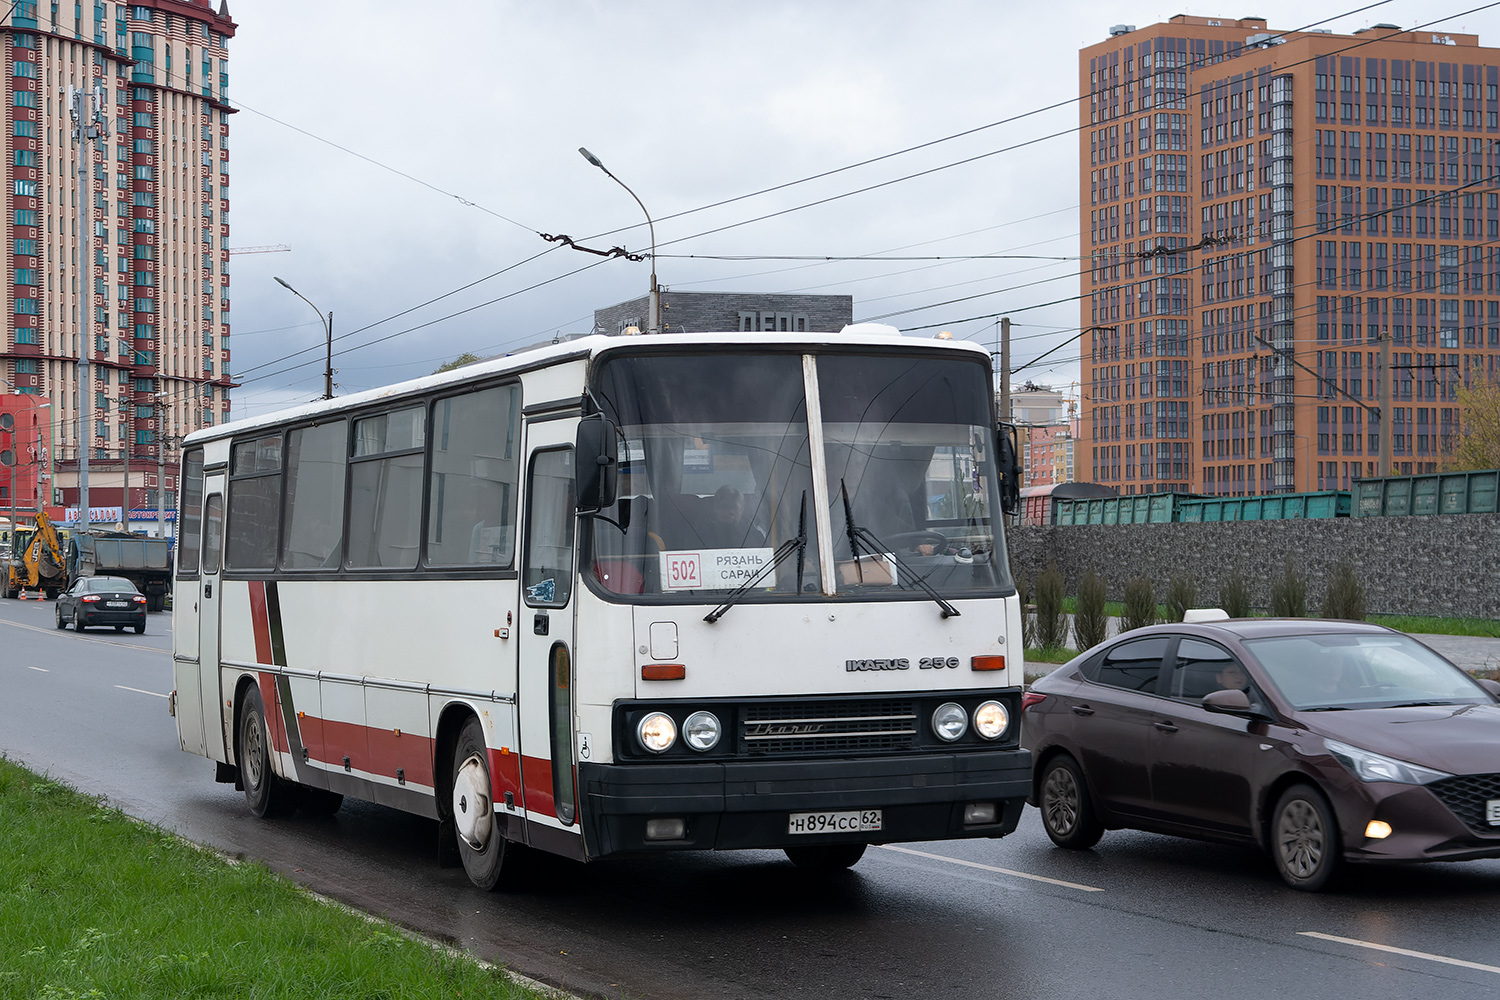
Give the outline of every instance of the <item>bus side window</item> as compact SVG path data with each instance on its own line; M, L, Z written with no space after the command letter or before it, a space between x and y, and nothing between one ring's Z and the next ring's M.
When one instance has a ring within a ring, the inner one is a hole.
M525 566L522 579L528 605L560 607L567 605L571 595L575 514L573 456L572 448L537 452L532 458L529 485Z
M520 387L507 385L436 401L432 413L432 460L428 519L426 527L426 562L433 566L489 565L503 568L513 564L515 540Z
M180 502L179 506L180 526L180 537L176 546L178 578L195 577L199 571L199 540L201 535L203 490L203 453L201 449L195 449L185 454L182 461Z
M270 569L274 567L278 543L282 451L282 438L277 434L253 440L236 442L233 448L229 491L227 534L225 555L227 567L236 570Z

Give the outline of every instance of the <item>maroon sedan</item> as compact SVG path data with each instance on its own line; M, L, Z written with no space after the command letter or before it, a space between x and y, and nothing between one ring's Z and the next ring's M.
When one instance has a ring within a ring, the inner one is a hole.
M1500 856L1500 683L1473 678L1406 634L1364 623L1293 619L1244 619L1166 625L1134 630L1085 653L1036 683L1025 696L1022 741L1034 754L1033 804L1039 806L1047 833L1059 847L1092 848L1106 829L1127 828L1255 846L1267 851L1281 877L1295 889L1322 890L1343 862L1449 861Z

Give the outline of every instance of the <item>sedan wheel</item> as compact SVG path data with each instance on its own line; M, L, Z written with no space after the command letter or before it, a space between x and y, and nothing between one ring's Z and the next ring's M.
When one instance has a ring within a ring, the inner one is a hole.
M55 608L56 628L60 630L65 629L67 624L62 614L61 607Z
M1080 767L1072 757L1062 754L1050 759L1045 766L1039 784L1039 804L1045 829L1050 839L1060 847L1079 850L1091 848L1099 841L1104 831L1103 825L1097 820Z
M75 610L73 614L73 626L75 630L80 633L85 632L85 626L83 623L80 612Z
M1340 861L1339 835L1332 811L1324 795L1312 786L1300 784L1288 789L1280 798L1273 814L1272 857L1278 873L1290 887L1305 891L1320 891L1329 883Z

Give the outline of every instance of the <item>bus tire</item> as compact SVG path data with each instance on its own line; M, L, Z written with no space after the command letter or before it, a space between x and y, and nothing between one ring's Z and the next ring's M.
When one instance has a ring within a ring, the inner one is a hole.
M244 793L251 812L260 818L272 818L288 814L296 807L294 789L282 781L273 771L271 760L271 747L263 703L258 688L252 684L245 689L239 722L238 761Z
M839 844L784 848L786 855L796 867L811 871L836 871L851 868L862 858L867 845L862 844Z
M458 850L467 875L476 886L487 891L495 891L515 867L516 846L507 841L494 813L492 784L486 745L480 721L471 717L465 723L454 746L450 807Z

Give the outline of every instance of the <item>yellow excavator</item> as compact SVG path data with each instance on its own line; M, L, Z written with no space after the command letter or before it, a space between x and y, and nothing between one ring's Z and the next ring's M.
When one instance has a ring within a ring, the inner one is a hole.
M54 599L66 586L66 573L61 541L58 532L45 511L38 511L32 528L17 527L12 533L12 554L7 561L1 586L5 598L17 598L23 590L40 591L49 599Z

